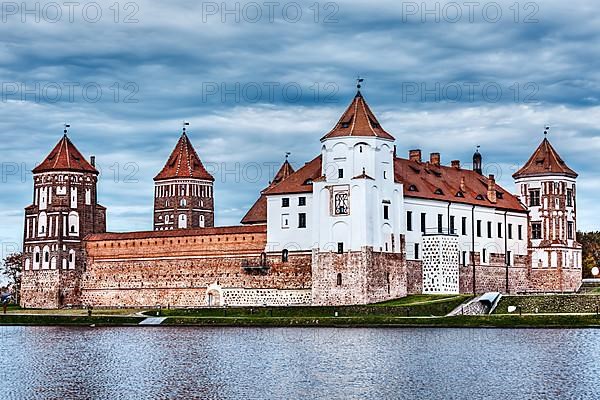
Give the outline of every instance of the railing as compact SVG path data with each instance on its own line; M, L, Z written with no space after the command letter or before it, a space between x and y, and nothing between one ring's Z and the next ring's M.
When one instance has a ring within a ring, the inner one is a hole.
M424 232L422 231L421 231L424 236L433 235L447 235L456 236L458 235L458 231L456 228L452 229L446 228L426 228Z

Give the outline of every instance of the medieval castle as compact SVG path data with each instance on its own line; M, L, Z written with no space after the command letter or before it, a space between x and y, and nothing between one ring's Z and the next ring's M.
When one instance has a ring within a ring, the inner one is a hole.
M97 172L93 156L88 162L66 135L33 171L34 184L33 203L25 209L24 254L21 303L22 307L56 308L66 306L169 306L176 307L240 305L333 305L373 303L417 293L476 293L496 291L508 293L577 291L581 282L581 247L576 241L576 173L565 164L546 137L521 169L515 175L516 195L497 185L493 176L482 175L482 158L477 150L473 158L473 168L463 168L458 160L443 166L439 152L424 160L420 150L410 150L407 158L397 157L394 137L383 129L359 90L333 129L321 138L320 154L295 171L287 160L241 221L240 226L214 227L213 177L207 172L184 131L164 167L154 179L154 231L106 233L106 208L97 203Z

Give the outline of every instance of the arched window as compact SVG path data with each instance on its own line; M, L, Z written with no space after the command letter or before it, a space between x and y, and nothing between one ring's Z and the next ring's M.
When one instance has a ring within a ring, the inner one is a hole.
M340 273L337 274L337 280L336 278L337 284L337 286L341 286L342 284L342 274Z
M289 252L287 249L283 249L282 252L282 262L288 262Z
M39 248L36 248L35 257L35 262L38 263L40 262L40 257Z
M75 260L76 262L75 252L72 248L70 251L69 249L68 264L69 264L68 267L70 269L75 269Z
M181 214L180 216L179 214L178 227L179 229L183 229L187 228L187 217L185 214Z
M204 215L200 215L199 218L199 225L200 227L204 227L205 226L205 222Z
M38 217L38 235L40 236L44 236L46 235L47 227L47 216L46 212L41 212Z
M50 265L50 257L49 252L50 254L50 250L49 246L44 246L43 250L42 251L43 256L42 257L42 269L49 269Z
M187 202L186 199L181 199L180 202L180 206L183 207L187 206Z
M73 211L69 213L68 220L69 231L69 235L74 236L78 235L79 233L79 217L78 213Z

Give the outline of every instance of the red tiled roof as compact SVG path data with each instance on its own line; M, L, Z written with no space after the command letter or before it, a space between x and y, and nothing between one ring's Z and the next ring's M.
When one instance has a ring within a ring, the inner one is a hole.
M524 166L512 176L515 179L528 176L551 175L564 175L575 178L579 175L576 172L569 168L546 138L544 139Z
M358 91L353 100L332 130L321 139L322 141L329 138L348 136L377 137L394 140L393 136L384 130L364 99L360 91Z
M303 193L312 192L312 181L320 177L321 175L321 154L293 173L280 183L264 191L266 195L280 194Z
M403 183L405 197L419 198L491 207L519 212L526 212L525 208L515 196L496 183L497 196L496 203L490 202L487 196L488 179L471 170L436 165L399 158L394 159L394 169L395 181ZM304 193L312 191L312 181L317 181L321 176L321 156L318 156L279 184L265 191L265 195L281 194ZM266 199L264 205L266 214ZM459 191L463 197L458 196ZM461 192L461 186L465 190Z
M251 225L247 226L242 225L238 226L218 227L191 229L174 230L156 231L142 231L134 232L114 233L110 232L104 233L91 234L85 237L85 241L120 240L143 239L157 238L178 237L201 236L215 235L234 234L255 234L266 233L266 226L262 225Z
M269 185L269 186L262 191L260 196L248 211L241 221L242 224L258 224L267 222L267 200L264 192L282 181L295 172L288 160L286 159L275 176L273 180Z
M214 177L207 172L189 139L185 131L181 136L177 144L171 154L167 162L161 171L154 179L155 181L176 178L193 178L214 181Z
M61 171L88 172L98 174L98 172L86 159L79 151L71 141L66 134L65 134L45 159L38 166L33 169L32 173L39 173L51 171Z
M497 184L496 185L497 198L496 203L490 202L487 196L488 191L488 179L471 170L453 167L441 166L398 158L394 159L394 169L395 181L403 183L404 196L409 197L444 201L490 207L519 212L526 212L525 208L515 196Z

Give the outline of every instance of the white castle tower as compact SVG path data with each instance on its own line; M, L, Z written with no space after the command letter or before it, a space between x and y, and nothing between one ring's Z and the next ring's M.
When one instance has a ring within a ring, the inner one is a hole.
M520 199L530 209L529 224L530 252L532 267L543 269L581 269L581 246L576 240L576 179L578 174L566 165L546 137L544 139L524 166L513 175Z

